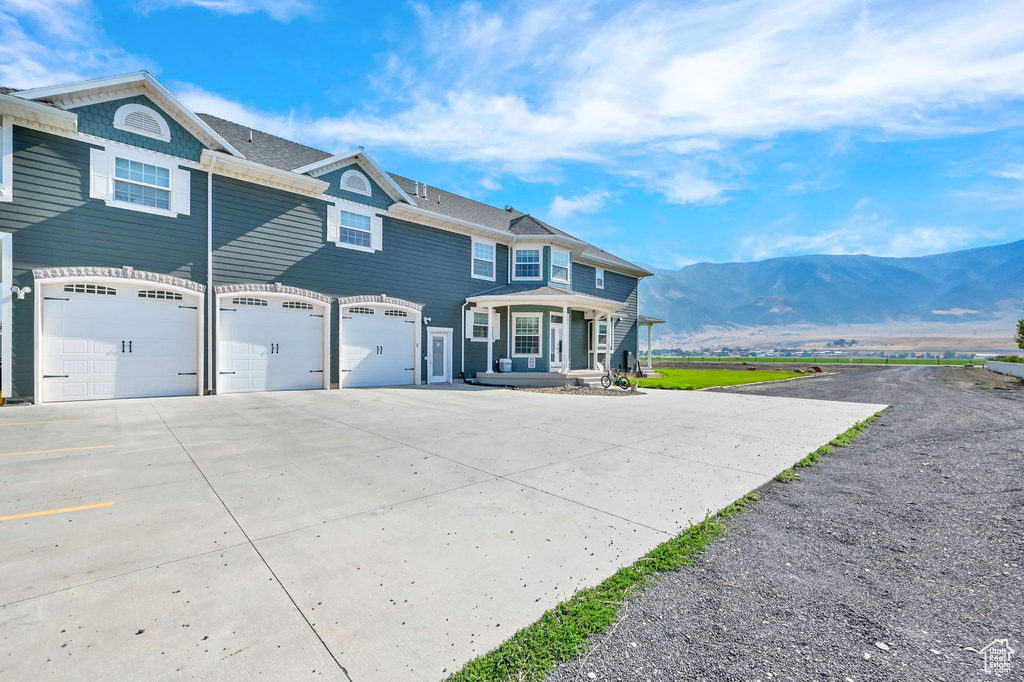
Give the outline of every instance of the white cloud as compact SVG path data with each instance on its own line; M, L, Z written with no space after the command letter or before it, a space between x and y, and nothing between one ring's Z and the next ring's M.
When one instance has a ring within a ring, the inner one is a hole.
M148 60L131 54L114 44L99 27L97 14L91 2L84 0L3 0L0 4L0 85L18 88L27 88L71 82L85 78L128 72L152 67Z
M607 203L611 196L608 191L594 191L574 197L566 198L559 195L554 198L548 211L550 217L556 219L565 219L577 215L594 213L602 209Z
M784 232L780 223L744 237L735 259L742 261L760 260L784 255L815 254L842 255L864 254L893 257L917 256L952 251L976 242L980 239L999 239L1003 233L987 232L955 226L899 226L878 211L870 199L864 198L857 202L848 217L831 228L815 233Z
M299 16L308 16L315 12L315 2L311 0L140 0L134 4L138 10L144 12L165 9L189 7L198 7L219 14L233 15L265 13L274 20L286 23Z

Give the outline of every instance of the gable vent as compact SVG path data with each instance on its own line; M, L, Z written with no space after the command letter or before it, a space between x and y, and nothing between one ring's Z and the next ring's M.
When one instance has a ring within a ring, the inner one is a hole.
M158 135L161 131L161 127L158 121L150 114L140 111L134 111L125 115L124 124L127 127L137 128L145 132Z
M368 188L364 179L356 175L351 175L346 180L346 186L351 189L365 192Z
M356 193L371 196L372 193L370 181L363 173L355 170L348 170L342 174L340 181L341 188Z
M167 141L170 141L170 129L165 119L152 108L139 104L131 103L119 107L114 116L114 127L134 133Z

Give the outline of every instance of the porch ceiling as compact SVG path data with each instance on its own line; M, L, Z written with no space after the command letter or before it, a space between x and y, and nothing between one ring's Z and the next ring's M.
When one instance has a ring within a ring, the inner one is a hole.
M591 310L611 314L616 312L624 306L622 302L549 286L526 288L510 285L469 297L465 300L471 304L488 307L500 307L514 305L539 305Z

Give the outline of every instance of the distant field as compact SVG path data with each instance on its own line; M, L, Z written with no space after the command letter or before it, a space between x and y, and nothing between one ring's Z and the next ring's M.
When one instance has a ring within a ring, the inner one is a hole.
M654 362L731 362L770 363L833 364L904 364L927 365L962 365L966 364L985 365L986 361L982 359L967 360L963 359L895 359L873 358L837 357L713 357L690 356L686 357L672 356L654 356ZM646 357L641 357L641 362L646 362Z
M638 379L640 386L647 388L685 390L693 390L717 386L729 386L760 382L781 380L805 375L798 372L771 371L727 370L671 369L666 368L657 370L663 377Z

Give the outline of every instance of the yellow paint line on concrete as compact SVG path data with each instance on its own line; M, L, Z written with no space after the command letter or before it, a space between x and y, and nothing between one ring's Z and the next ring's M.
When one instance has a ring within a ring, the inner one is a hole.
M63 513L94 509L98 508L109 507L115 504L114 502L108 502L97 504L59 509L37 512L8 516L0 517L0 522L25 518Z
M114 418L87 418L85 419L57 420L47 421L19 422L21 423L0 423L0 427L44 424L65 423L87 422L106 421L112 420Z
M6 453L0 453L0 457L37 454L72 451L89 450L108 448L116 447L113 445L97 445L93 446L67 448L44 450Z

